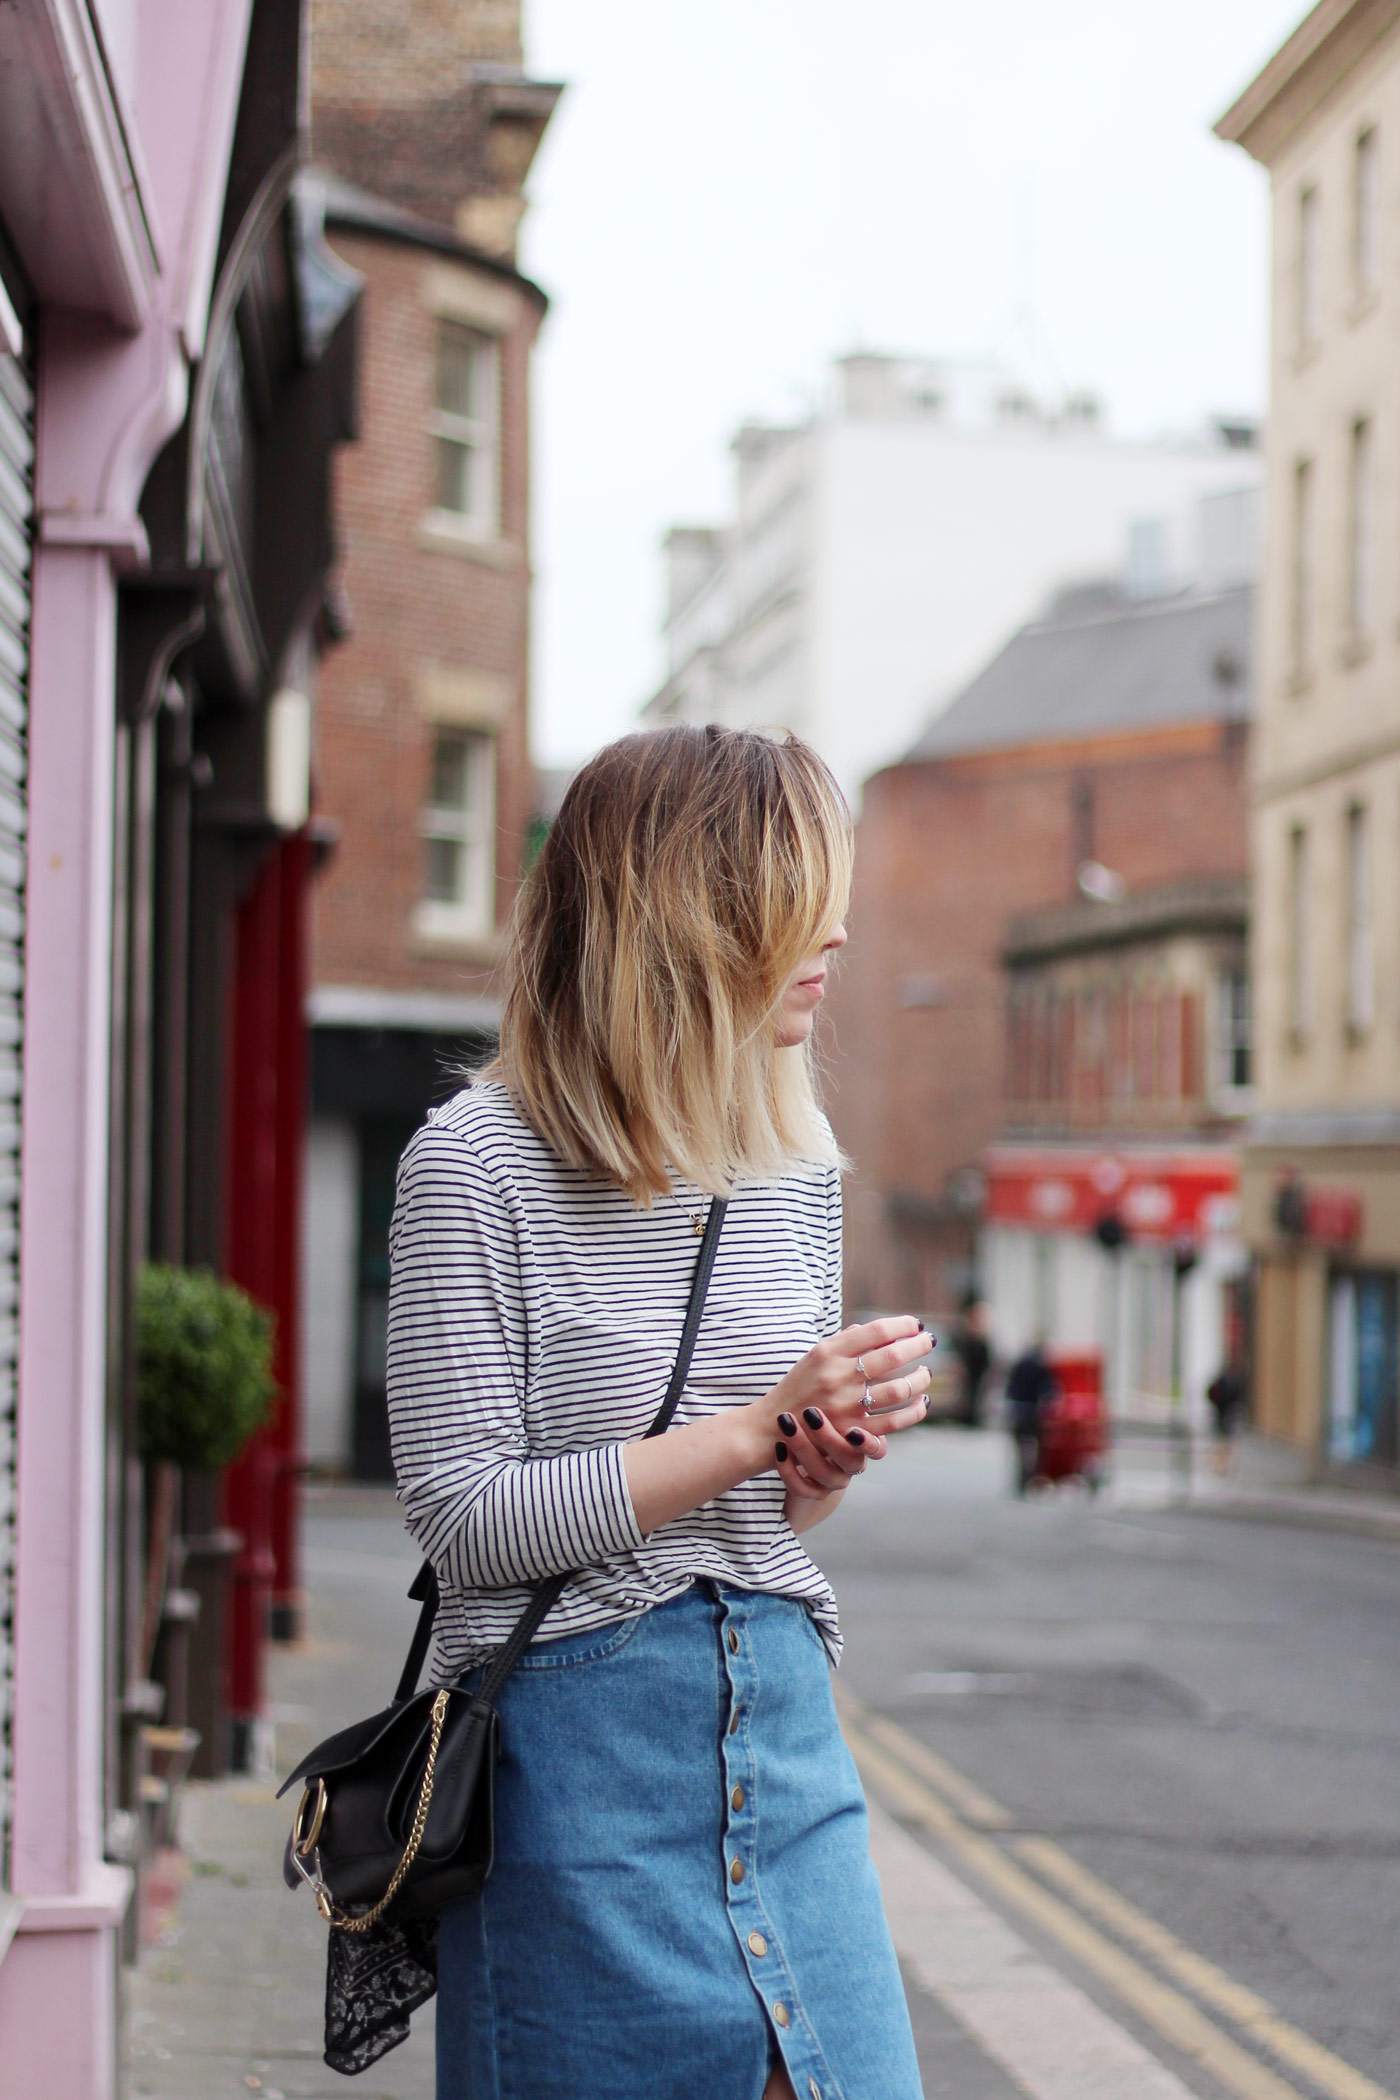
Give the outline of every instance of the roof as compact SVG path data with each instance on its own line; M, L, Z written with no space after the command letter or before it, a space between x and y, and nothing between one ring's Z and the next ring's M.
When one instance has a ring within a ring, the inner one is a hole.
M907 756L912 760L933 759L974 751L1205 720L1247 720L1250 710L1252 588L1244 586L1212 594L1187 593L1166 600L1122 601L1108 609L1077 594L1056 613L1022 628L947 708L934 717Z
M311 181L322 195L325 224L371 233L446 255L517 285L544 309L549 302L543 289L502 257L477 248L451 230L393 204L317 165L309 172Z
M1268 165L1316 113L1342 80L1368 59L1375 48L1400 22L1398 0L1319 0L1213 127L1223 141L1239 144L1256 159Z

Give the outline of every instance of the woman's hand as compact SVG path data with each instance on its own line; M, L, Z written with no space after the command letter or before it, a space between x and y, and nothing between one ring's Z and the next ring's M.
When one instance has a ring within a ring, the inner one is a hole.
M831 1499L871 1462L886 1456L889 1436L924 1420L932 1369L920 1361L934 1347L933 1341L913 1317L899 1317L852 1326L816 1345L756 1407L771 1425L773 1455L787 1490L788 1511L807 1519L793 1528L804 1529L830 1512ZM868 1385L879 1411L868 1415L862 1402ZM827 1505L820 1510L796 1511L803 1501Z
M622 1460L635 1523L644 1535L703 1505L735 1485L777 1468L787 1487L790 1508L798 1498L815 1503L838 1491L871 1460L884 1457L889 1435L923 1420L930 1371L916 1362L933 1344L913 1318L896 1318L848 1328L812 1349L765 1398L672 1428L662 1437L637 1439L623 1445ZM873 1417L864 1412L862 1400L867 1379L892 1410Z

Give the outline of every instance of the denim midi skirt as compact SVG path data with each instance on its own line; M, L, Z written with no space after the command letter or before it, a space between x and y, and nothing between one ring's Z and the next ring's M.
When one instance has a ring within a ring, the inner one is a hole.
M837 1723L826 1652L803 1604L702 1579L674 1600L604 1629L538 1644L507 1681L500 1703L504 1749L496 1779L496 1862L483 1892L443 1913L438 1934L437 2100L758 2100L779 2054L799 2100L922 2100L904 1993L869 1855L864 1795Z

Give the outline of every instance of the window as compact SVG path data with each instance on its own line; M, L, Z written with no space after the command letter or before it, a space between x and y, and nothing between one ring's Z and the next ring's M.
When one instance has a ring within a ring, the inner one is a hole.
M1057 1021L1054 992L1042 989L1036 1001L1035 1016L1035 1100L1042 1104L1052 1103L1056 1097L1056 1071Z
M1317 189L1308 185L1299 192L1298 202L1296 258L1296 346L1300 353L1315 346L1320 336L1320 199Z
M425 917L429 930L463 935L484 934L492 929L494 910L494 738L483 732L438 726L434 734L427 805L423 816Z
M1379 164L1377 132L1367 127L1356 138L1353 167L1352 260L1354 290L1358 299L1365 299L1377 290L1379 279Z
M1181 998L1173 990L1165 990L1158 994L1156 1002L1157 1045L1156 1066L1156 1096L1164 1102L1178 1101L1182 1095L1181 1029Z
M1012 1103L1023 1105L1032 1097L1031 1069L1032 1047L1031 1029L1032 1011L1030 1000L1021 988L1011 991L1008 1014L1009 1062L1009 1095Z
M1133 1094L1140 1102L1152 1102L1156 1097L1156 995L1151 989L1139 986L1132 995L1133 1028Z
M1301 683L1311 673L1315 636L1314 504L1314 469L1311 460L1299 458L1294 467L1292 531L1291 651L1293 680Z
M1074 1100L1076 1080L1076 1017L1077 1001L1072 991L1067 990L1060 999L1058 1011L1058 1036L1057 1053L1058 1081L1056 1099L1068 1114Z
M1134 1098L1134 1075L1132 1044L1132 994L1127 985L1120 980L1115 986L1111 996L1110 1031L1111 1089L1114 1103L1129 1104Z
M1346 1020L1350 1031L1363 1031L1371 1025L1374 1015L1374 987L1370 889L1370 850L1368 814L1363 806L1352 806L1346 815Z
M1228 1096L1247 1090L1251 1083L1251 1010L1249 977L1245 965L1241 962L1228 965L1219 972L1215 986L1215 1000L1213 1058L1215 1092Z
M1311 1014L1311 962L1309 937L1308 842L1306 828L1296 824L1289 832L1287 884L1288 936L1288 1027L1295 1038L1306 1034Z
M438 324L435 399L431 428L435 449L435 505L438 513L457 521L481 536L494 536L498 530L498 359L495 338L458 322L442 320Z
M1348 555L1348 625L1353 646L1374 632L1374 592L1374 442L1371 422L1360 418L1352 425L1349 470Z
M1103 987L1096 987L1083 994L1082 1005L1083 1018L1081 1031L1083 1088L1085 1097L1091 1108L1101 1111L1106 1100L1108 1055L1108 998Z
M1397 1378L1400 1373L1400 1303L1393 1271L1341 1271L1334 1273L1331 1292L1328 1454L1337 1463L1365 1462L1395 1465L1397 1454Z
M1198 997L1196 991L1183 990L1178 999L1178 1062L1181 1097L1186 1102L1197 1102L1203 1090L1202 1061L1203 1038L1198 1013Z

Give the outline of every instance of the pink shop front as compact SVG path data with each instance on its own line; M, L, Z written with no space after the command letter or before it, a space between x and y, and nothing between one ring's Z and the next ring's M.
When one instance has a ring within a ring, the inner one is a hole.
M344 431L346 286L324 265L298 184L302 150L302 0L26 0L0 9L0 2100L112 2100L117 2091L122 1962L134 1953L144 1798L132 1749L160 1703L140 1643L141 1475L133 1435L130 1308L135 1265L146 1256L219 1262L220 1248L200 1243L198 1204L225 1136L216 1103L201 1126L189 1090L171 1094L169 1072L199 1073L161 1022L191 1004L156 964L189 952L188 875L172 876L159 802L173 778L189 803L191 722L216 748L240 833L203 821L220 869L250 869L277 841L260 808L265 699L296 661L325 586L328 450ZM241 630L237 548L218 550L221 500L264 538L269 492L310 567L281 554ZM257 457L254 433L282 465L260 498L217 467ZM218 683L241 643L247 690L227 700ZM193 1034L220 1037L206 1010Z
M1110 1150L1040 1144L995 1147L985 1156L986 1194L980 1271L999 1355L1011 1357L1038 1336L1052 1349L1099 1354L1112 1411L1118 1418L1160 1422L1172 1413L1174 1387L1179 1386L1189 1418L1200 1427L1206 1422L1205 1387L1229 1354L1248 1360L1249 1258L1239 1234L1238 1170L1235 1153L1225 1148L1122 1147Z

